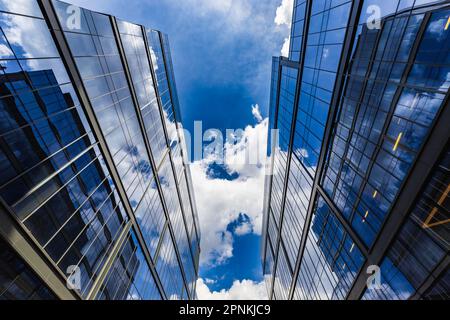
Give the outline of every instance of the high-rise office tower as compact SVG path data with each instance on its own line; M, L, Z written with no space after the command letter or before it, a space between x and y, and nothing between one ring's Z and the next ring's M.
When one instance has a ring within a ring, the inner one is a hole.
M450 151L449 147L450 125L449 87L450 83L450 5L448 1L400 0L311 1L295 0L294 7L289 57L273 58L270 116L270 129L278 129L279 143L269 145L272 174L266 180L262 253L263 266L270 297L274 299L450 299Z
M200 233L189 168L184 160L187 153L179 130L181 122L168 38L160 32L61 2L49 0L1 0L0 6L0 299L194 299L198 270Z

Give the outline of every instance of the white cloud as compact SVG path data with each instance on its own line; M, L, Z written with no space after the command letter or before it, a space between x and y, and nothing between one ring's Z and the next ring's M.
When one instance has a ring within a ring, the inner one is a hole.
M57 48L51 39L51 36L46 24L41 20L18 15L5 14L0 17L3 31L10 44L13 48L18 58L27 58L27 60L22 60L21 64L25 71L35 71L52 69L56 78L59 83L65 83L69 82L69 78L63 65L59 60L53 59L39 59L51 56L58 56ZM9 12L14 12L26 14L33 14L33 10L37 10L34 0L32 2L20 0L16 1L0 1L0 7ZM0 50L0 57L6 58L12 54L11 50L3 44ZM3 61L1 66L7 67L8 61Z
M242 236L251 233L253 230L252 224L248 222L244 222L235 228L234 233L238 236Z
M263 177L265 173L264 168L266 161L268 126L268 117L254 127L248 125L241 133L241 137L239 141L235 143L228 141L225 144L225 162L227 167L231 173L238 173L240 176L242 181L246 181L247 178L252 178Z
M8 0L0 0L0 7L2 8L6 8L7 10L5 11L9 12L32 16L37 14L35 13L39 11L38 3L36 1L22 0L16 0L12 1Z
M4 44L0 44L0 58L10 58L12 55L12 53L10 49Z
M293 7L294 0L282 0L282 1L281 5L277 8L276 13L276 15L274 21L276 25L286 25L290 27L292 19Z
M236 144L226 143L224 149L226 168L229 174L237 173L239 177L233 181L222 179L211 179L207 173L209 165L218 159L212 157L191 163L191 169L202 235L200 264L205 265L216 265L224 262L233 256L233 234L226 230L230 223L237 220L240 214L246 214L249 218L249 226L239 226L237 232L241 235L251 232L261 235L262 223L263 196L265 176L265 165L267 142L268 118L264 120L255 126L248 126L243 130L241 139ZM250 160L253 164L248 164Z
M281 51L281 56L287 57L289 56L290 42L290 36L287 38L285 38Z
M158 63L158 57L157 57L155 52L152 46L150 46L150 52L152 64L155 72L156 74L156 70L157 72L159 68Z
M254 19L254 11L249 0L242 0L238 1L234 0L186 0L180 3L176 2L178 7L182 5L193 14L204 17L208 17L215 16L226 21L226 24L222 26L228 31L237 32L245 31L245 29L249 24L249 20Z
M293 8L293 4L294 0L282 0L282 2L276 10L276 15L274 21L277 26L285 26L287 37L284 38L284 40L281 51L281 56L287 57L289 56L290 40L290 31L292 20Z
M303 148L298 149L294 150L301 156L301 159L304 159L309 157L309 153L307 149Z
M257 121L258 123L262 122L263 118L261 114L259 105L257 104L253 105L252 106L252 113L254 117Z
M267 291L265 281L259 282L255 282L251 280L234 281L232 287L227 290L223 289L220 291L211 291L205 283L203 279L199 278L197 281L197 295L200 300L268 300Z
M429 32L433 33L434 37L435 37L440 41L444 40L445 39L444 36L446 29L445 31L445 26L447 22L447 18L445 17L443 17L438 20L431 22L428 28L429 30Z
M186 0L198 13L205 14L211 12L216 12L225 13L229 11L231 9L233 0L217 0L213 1L207 0Z

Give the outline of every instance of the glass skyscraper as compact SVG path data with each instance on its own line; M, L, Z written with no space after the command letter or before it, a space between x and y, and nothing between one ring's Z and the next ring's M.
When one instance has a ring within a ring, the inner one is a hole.
M200 233L190 171L186 161L187 151L182 139L179 104L167 35L120 19L53 0L1 0L0 7L0 299L194 299L198 270Z
M278 129L279 144L269 144L271 174L266 177L262 253L263 267L270 298L310 300L321 299L450 299L450 105L450 5L448 1L412 0L294 0L289 57L273 58L270 107L270 129Z

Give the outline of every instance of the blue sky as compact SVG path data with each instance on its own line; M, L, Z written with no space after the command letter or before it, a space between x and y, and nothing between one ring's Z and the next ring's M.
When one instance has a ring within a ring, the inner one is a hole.
M169 35L176 79L184 127L193 133L194 121L202 121L203 130L214 128L223 131L227 129L242 129L246 140L259 140L261 149L265 148L270 87L271 56L279 55L289 33L290 18L293 0L186 0L182 1L166 0L66 0L71 3L94 10L111 14L123 19L163 31ZM260 165L255 166L237 165L216 165L213 158L196 162L191 166L198 205L202 235L202 253L198 293L200 298L263 298L265 294L261 267L259 247L262 217L262 195L265 169ZM247 144L240 143L227 147L235 154L246 152Z

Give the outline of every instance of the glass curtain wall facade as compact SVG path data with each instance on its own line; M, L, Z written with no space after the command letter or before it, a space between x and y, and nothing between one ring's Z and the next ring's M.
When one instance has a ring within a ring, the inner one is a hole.
M1 242L0 285L0 299L194 299L199 257L199 239L198 220L189 168L183 160L186 151L180 131L181 121L167 36L157 31L58 1L44 0L21 0L17 1L0 1L0 164L0 238Z
M270 174L266 179L262 252L263 267L270 299L450 299L449 275L450 221L449 123L450 49L450 7L447 1L401 0L309 1L295 0L294 6L289 57L273 58L270 110L271 129L278 129L280 144L269 144ZM374 267L379 267L380 283L366 285ZM380 9L381 16L374 18L374 8ZM287 77L292 85L286 85Z

